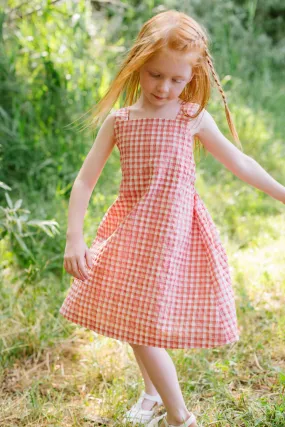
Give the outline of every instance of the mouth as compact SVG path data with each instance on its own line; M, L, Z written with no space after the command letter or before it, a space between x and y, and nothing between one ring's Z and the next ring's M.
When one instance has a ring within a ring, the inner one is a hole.
M165 98L157 96L154 94L152 95L157 99L161 100L165 99Z

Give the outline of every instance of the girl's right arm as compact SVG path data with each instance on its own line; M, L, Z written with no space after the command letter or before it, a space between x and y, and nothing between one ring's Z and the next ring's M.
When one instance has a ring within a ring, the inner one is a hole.
M64 258L64 267L67 272L73 276L81 280L87 279L88 275L84 263L85 259L89 269L91 266L91 256L88 247L84 241L83 232L83 226L84 218L92 192L96 184L106 162L114 147L115 142L114 137L114 114L110 114L104 121L97 135L93 145L88 154L74 182L70 196L68 212L68 222L66 236L66 244Z

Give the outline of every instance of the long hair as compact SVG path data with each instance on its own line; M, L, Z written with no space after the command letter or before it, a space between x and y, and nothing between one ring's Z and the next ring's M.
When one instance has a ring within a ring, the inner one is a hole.
M223 99L228 126L235 141L242 148L227 102L226 97L213 64L213 59L208 49L209 37L205 29L192 18L185 13L174 10L168 10L157 14L144 23L133 45L127 52L114 79L105 94L97 104L92 108L91 116L87 121L89 126L96 128L105 118L122 93L125 94L124 106L132 105L140 97L139 68L154 55L165 48L179 52L191 57L192 75L191 81L187 83L180 95L180 100L197 103L200 107L193 116L188 115L189 119L195 119L207 105L211 92L211 85L214 80ZM195 135L195 146L200 140Z

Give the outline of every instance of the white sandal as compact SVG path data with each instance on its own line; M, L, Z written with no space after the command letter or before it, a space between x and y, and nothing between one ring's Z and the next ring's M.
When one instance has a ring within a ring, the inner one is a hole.
M137 402L132 406L130 410L127 411L122 421L125 423L129 422L134 425L139 423L144 425L148 424L154 415L158 407L162 405L163 402L159 394L154 396L142 391L140 396ZM157 403L157 405L154 405L154 409L148 410L142 409L141 405L144 399L148 399L153 401Z
M184 422L178 426L174 426L168 423L166 419L166 417L167 413L164 413L164 414L155 418L148 424L147 423L147 427L159 427L159 421L163 419L164 426L167 427L189 427L194 421L196 424L196 418L194 414L192 413L189 418L189 419Z

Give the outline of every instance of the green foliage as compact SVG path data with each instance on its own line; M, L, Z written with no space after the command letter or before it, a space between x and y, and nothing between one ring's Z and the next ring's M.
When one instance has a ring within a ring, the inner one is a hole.
M37 242L43 232L50 237L53 237L59 233L58 228L58 223L54 220L50 220L28 219L30 212L29 210L21 208L23 200L19 198L14 204L8 193L5 190L5 196L7 203L7 207L0 206L0 239L4 238L9 239L10 245L8 249L13 251L19 260L36 263L36 259L33 253L33 249L37 246ZM11 191L11 188L4 183L0 181L0 188ZM37 231L29 231L33 229Z

